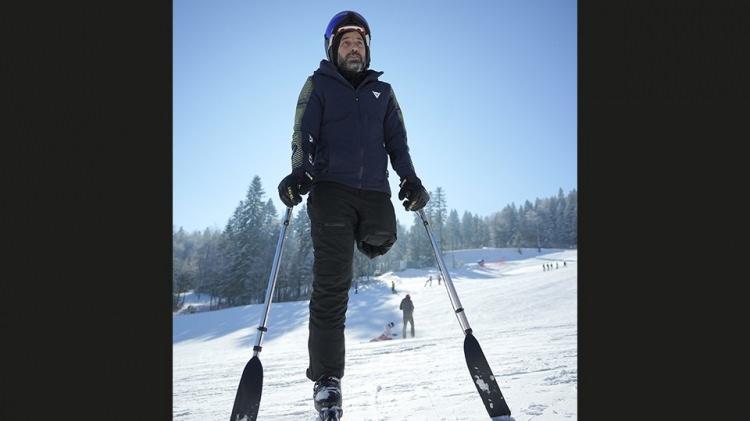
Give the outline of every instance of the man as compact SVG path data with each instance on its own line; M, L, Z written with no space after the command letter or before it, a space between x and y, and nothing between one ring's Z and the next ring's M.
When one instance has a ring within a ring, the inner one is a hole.
M382 72L369 70L371 33L367 21L357 12L345 11L335 15L327 26L324 38L327 60L322 60L319 68L306 81L298 98L292 141L292 172L280 182L278 189L281 200L288 208L297 205L308 191L307 209L311 222L311 234L314 252L313 287L309 307L309 365L306 372L307 377L314 382L314 401L316 410L341 417L341 379L344 374L344 330L349 288L351 284L354 242L359 251L371 258L385 254L396 241L396 224L387 171L388 157L401 182L398 196L407 211L417 211L425 206L430 197L416 174L409 152L403 118L393 90L389 84L378 80Z
M407 294L400 304L400 308L403 312L403 329L402 336L405 340L406 336L406 330L407 322L411 323L411 333L412 339L415 335L415 331L413 317L414 305L411 299L409 294Z

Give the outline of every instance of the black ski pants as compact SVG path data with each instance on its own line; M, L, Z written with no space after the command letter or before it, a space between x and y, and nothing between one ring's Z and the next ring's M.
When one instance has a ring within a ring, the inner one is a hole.
M349 290L351 286L353 273L353 255L355 242L359 250L370 258L385 254L396 241L396 222L394 209L388 193L357 189L331 182L322 182L314 184L307 200L307 209L311 224L311 234L314 254L313 273L313 289L309 306L309 336L308 340L309 366L306 372L307 377L314 381L323 376L343 377L345 356L344 332Z

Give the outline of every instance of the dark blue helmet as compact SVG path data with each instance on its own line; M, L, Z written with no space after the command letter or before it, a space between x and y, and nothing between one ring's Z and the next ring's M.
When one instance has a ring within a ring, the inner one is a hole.
M370 44L371 34L369 26L365 18L357 12L351 11L342 11L334 16L330 21L326 29L324 36L324 47L328 60L336 64L339 35L352 30L358 31L365 42L366 50L365 69L369 68L370 60Z

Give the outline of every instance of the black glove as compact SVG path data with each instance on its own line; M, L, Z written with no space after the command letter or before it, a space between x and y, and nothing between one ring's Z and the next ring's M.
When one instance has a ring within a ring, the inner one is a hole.
M312 179L307 172L294 170L294 171L283 179L280 183L278 187L279 196L281 200L286 206L290 208L300 203L302 200L301 196L308 193L312 184Z
M399 200L408 199L403 202L404 207L406 211L417 211L421 209L426 205L430 198L428 193L422 185L421 180L414 175L410 175L401 180L400 189L398 196Z

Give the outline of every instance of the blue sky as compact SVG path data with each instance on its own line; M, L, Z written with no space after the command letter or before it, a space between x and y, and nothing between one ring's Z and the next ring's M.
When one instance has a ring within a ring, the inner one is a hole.
M403 112L412 157L417 173L428 190L443 187L449 208L485 216L502 209L505 205L557 194L559 187L566 193L577 186L577 4L574 0L418 1L295 1L273 2L229 0L214 1L178 0L173 1L173 225L192 231L209 227L222 229L247 190L253 176L258 175L280 214L284 208L275 191L279 181L290 172L291 139L296 101L304 81L325 57L322 35L331 17L341 10L356 10L368 20L372 31L371 68L384 72L380 79L393 85ZM390 179L398 222L411 227L414 213L406 213L396 199L398 179L392 168Z

